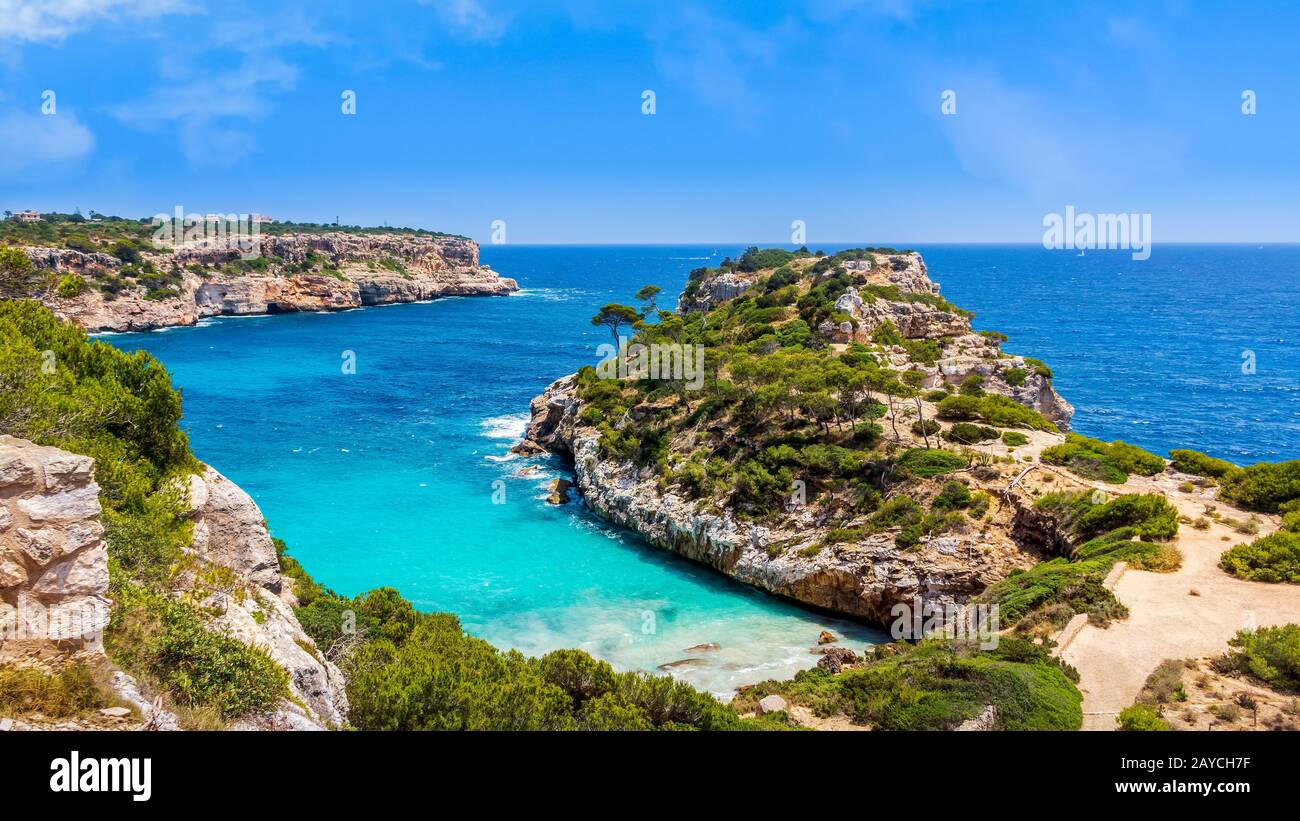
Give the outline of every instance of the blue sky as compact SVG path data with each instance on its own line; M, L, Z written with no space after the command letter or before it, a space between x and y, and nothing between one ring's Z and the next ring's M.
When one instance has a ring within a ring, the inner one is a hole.
M262 213L299 220L414 225L488 238L493 220L505 220L508 242L788 242L792 220L804 220L810 245L843 241L894 242L1039 241L1044 215L1071 205L1082 211L1151 213L1155 241L1300 241L1300 48L1300 11L1286 3L1169 2L1119 3L824 0L804 3L557 0L385 0L299 3L186 0L0 0L0 209L97 210L136 217L173 210ZM356 115L341 113L341 93L356 91ZM940 113L943 91L956 91L956 114ZM1241 113L1245 89L1256 92L1257 114ZM641 114L645 89L656 92L656 114ZM55 91L56 113L40 113L44 91Z

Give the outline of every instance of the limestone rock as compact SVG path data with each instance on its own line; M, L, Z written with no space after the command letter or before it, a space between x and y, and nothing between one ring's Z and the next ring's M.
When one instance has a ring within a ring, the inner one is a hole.
M817 666L831 673L838 673L845 668L857 662L857 657L852 650L842 647L826 648L826 650L818 661Z
M550 492L546 500L549 504L560 505L568 503L569 499L568 491L572 484L568 479L558 478L553 481L550 485Z
M269 272L226 273L219 267L244 257L243 250L228 241L195 242L167 254L145 254L161 270L176 266L182 277L175 297L148 300L144 288L130 288L110 298L93 287L70 299L51 294L44 297L45 304L58 315L89 331L138 331L163 327L191 325L208 316L262 314L280 311L333 311L365 306L429 300L447 296L506 295L519 290L516 282L479 263L478 244L464 238L397 234L356 234L338 233L259 236L249 253L272 261ZM23 250L38 268L56 274L75 273L92 278L98 274L116 274L122 263L110 255L29 246ZM305 263L309 257L326 259L339 275L306 272L286 274L284 266ZM201 276L189 266L204 267Z
M834 643L838 640L836 636L828 631L824 630L819 633L817 643L820 645L824 645Z
M788 711L789 707L788 702L779 695L773 694L765 697L758 702L756 706L756 713L761 716L772 713Z
M957 731L987 731L996 729L997 723L997 710L996 706L990 704L985 707L978 716L963 722L953 729Z
M193 548L205 559L228 568L258 585L277 592L280 587L279 561L274 545L265 526L265 519L255 502L239 487L210 466L206 466L200 475L189 477L189 499L194 525Z
M107 551L99 518L98 486L93 479L93 460L55 448L41 446L9 436L0 436L0 636L0 662L46 658L69 651L99 653L101 631L108 623L109 610L105 596L108 590Z

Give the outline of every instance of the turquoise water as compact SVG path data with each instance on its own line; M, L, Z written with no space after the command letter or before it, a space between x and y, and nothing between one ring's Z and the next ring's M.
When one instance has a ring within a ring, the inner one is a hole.
M625 669L651 669L692 656L702 659L674 673L718 693L812 664L809 648L825 627L860 645L882 634L812 612L740 585L601 523L575 504L559 509L543 503L544 486L561 468L546 461L541 475L518 474L531 461L507 458L507 449L523 432L529 400L554 379L592 362L606 332L589 325L590 314L607 301L625 301L646 282L678 294L691 267L715 263L738 247L485 247L484 259L525 289L509 298L463 298L329 314L218 319L196 328L106 337L123 348L148 348L166 364L185 393L185 419L197 454L233 478L257 500L273 529L319 580L347 594L392 584L423 609L455 611L470 631L496 644L533 653L578 646ZM1058 389L1079 408L1076 430L1162 449L1189 444L1238 461L1300 455L1300 384L1294 352L1300 255L1295 248L1158 248L1149 263L1134 263L1121 253L1074 257L1030 247L920 246L948 298L979 313L975 325L1009 333L1008 349L1040 357L1056 368ZM1239 367L1242 348L1256 351L1258 373L1244 376ZM722 646L716 653L687 654L686 648L713 641ZM356 353L356 375L341 373L347 351ZM506 502L493 504L494 482L500 481Z

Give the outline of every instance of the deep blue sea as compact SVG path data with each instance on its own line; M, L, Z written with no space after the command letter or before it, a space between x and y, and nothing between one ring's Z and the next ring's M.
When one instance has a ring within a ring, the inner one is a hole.
M500 646L536 653L577 646L626 669L650 669L695 655L701 661L677 667L675 674L720 694L741 683L788 675L816 660L808 650L826 627L859 645L883 634L816 613L737 584L599 522L576 503L559 509L544 504L544 486L561 468L549 462L543 475L518 476L527 461L506 454L525 426L529 400L554 379L596 360L595 349L607 332L589 325L589 317L607 301L628 302L641 284L659 284L669 308L691 269L739 253L739 246L486 246L482 258L524 289L507 298L459 298L338 313L216 319L194 328L104 337L124 349L147 348L166 364L184 395L186 424L197 455L234 479L258 501L272 529L319 580L347 595L392 584L423 609L457 612L468 630ZM1078 408L1075 430L1108 439L1120 438L1157 450L1188 445L1239 462L1300 457L1300 363L1293 350L1300 333L1300 246L1157 246L1148 262L1133 262L1125 252L1048 252L1039 246L918 246L948 299L977 313L976 326L1008 333L1007 350L1039 357L1055 368L1057 389ZM686 648L714 641L721 650L688 655ZM1253 352L1255 374L1242 373L1245 351ZM356 374L344 374L341 365L355 354Z

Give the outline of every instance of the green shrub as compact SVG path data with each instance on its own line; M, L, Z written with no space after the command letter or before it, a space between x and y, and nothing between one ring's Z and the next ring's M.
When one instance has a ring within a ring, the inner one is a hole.
M1260 628L1254 631L1242 630L1228 644L1235 649L1229 653L1226 660L1231 667L1241 672L1247 673L1279 689L1290 691L1300 691L1300 625L1287 624L1280 626Z
M972 497L969 488L961 482L953 481L947 483L941 491L937 494L932 503L933 508L948 510L955 510L967 507L971 502Z
M1001 427L1022 427L1040 430L1056 431L1056 427L1035 411L1007 397L997 394L987 394L983 396L960 395L950 396L938 402L937 414L940 418L966 421L979 420Z
M1028 373L1024 368L1013 367L1003 372L1002 375L1005 381L1010 385L1014 387L1019 387L1024 386Z
M1171 729L1168 724L1154 707L1144 704L1136 704L1121 710L1116 719L1117 729L1121 731L1167 731Z
M999 433L996 429L967 422L955 422L943 436L948 440L964 444L975 444L999 438Z
M912 433L918 436L931 435L937 435L942 429L941 425L937 422L930 419L916 421L912 423L911 428Z
M1009 447L1018 447L1029 443L1029 439L1025 434L1015 431L1004 431L1001 436L1001 441Z
M978 374L971 373L961 383L959 389L959 394L971 396L982 396L986 394L983 389L984 383L984 378Z
M944 474L967 467L967 460L959 454L947 450L935 449L916 448L905 451L898 459L895 465L910 475L918 477L930 477Z
M1300 583L1300 534L1287 531L1279 531L1248 544L1238 545L1221 554L1219 565L1227 572L1245 580L1274 583Z
M1068 669L1041 648L1022 640L1003 636L996 649L980 651L972 642L927 640L914 645L888 645L866 659L863 666L832 675L817 668L799 673L791 682L766 682L742 692L737 699L744 705L768 692L781 692L797 703L810 704L819 715L842 711L854 721L877 730L949 730L983 712L991 704L996 710L996 727L1011 730L1076 730L1082 725L1081 698Z
M130 672L147 675L166 688L176 703L187 708L212 707L225 719L271 710L288 694L288 674L263 651L208 628L205 619L193 606L131 583L117 583L113 590L115 605L105 645L114 661Z
M1262 463L1250 466L1225 476L1221 482L1220 498L1249 509L1273 513L1279 511L1285 503L1300 499L1300 459L1281 463Z
M62 298L69 299L79 296L86 288L86 283L83 277L70 273L64 276L59 282L57 289L58 296Z
M1158 456L1135 446L1119 441L1107 443L1077 434L1068 434L1064 443L1044 449L1041 460L1048 463L1063 466L1083 477L1118 484L1126 482L1130 473L1146 476L1152 476L1162 471L1165 465L1164 460Z
M1178 471L1190 474L1220 479L1242 470L1232 463L1225 460L1214 458L1196 451L1183 449L1170 450L1170 456L1173 468Z

